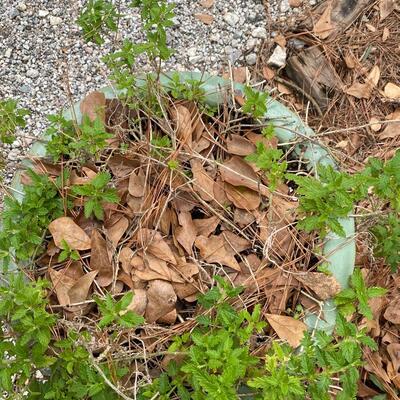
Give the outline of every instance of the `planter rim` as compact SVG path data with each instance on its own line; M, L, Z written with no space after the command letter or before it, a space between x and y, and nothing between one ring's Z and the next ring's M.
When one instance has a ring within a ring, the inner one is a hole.
M295 113L278 101L268 97L267 102L267 111L262 119L272 123L275 128L275 133L280 143L286 143L293 140L297 137L301 137L304 142L295 146L293 152L307 161L307 168L312 172L319 164L326 165L331 165L336 168L336 164L325 149L313 139L314 131L305 124ZM324 243L322 253L326 260L328 269L339 283L343 289L347 287L349 278L353 272L355 260L355 227L354 218L350 217L341 219L341 224L345 232L345 238L332 233L328 234ZM173 75L178 73L181 81L196 80L202 82L202 87L206 94L206 102L211 105L217 105L227 99L231 99L233 94L243 96L245 86L217 76L198 72L172 72L161 74L160 79L161 83L165 88L169 87ZM310 313L306 315L305 322L310 330L319 329L332 333L336 322L336 310L333 300L324 301L322 309L324 316L324 321L319 315ZM46 138L44 132L32 146L28 154L35 157L42 157L46 155L45 144ZM82 117L79 107L80 100L70 109L65 110L63 114L65 118L71 119L74 114L79 124ZM15 191L17 198L22 196L17 193L23 193L23 188L20 177L22 171L18 171L14 177L11 186ZM115 98L117 94L116 90L110 87L100 89L105 95L107 99ZM138 86L143 86L147 83L143 75L138 75L137 82ZM16 265L10 265L9 271L18 269ZM30 165L30 161L23 161L25 168Z

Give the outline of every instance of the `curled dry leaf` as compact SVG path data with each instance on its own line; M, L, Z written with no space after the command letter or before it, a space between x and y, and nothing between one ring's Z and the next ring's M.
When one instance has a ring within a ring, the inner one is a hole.
M194 129L192 122L191 114L189 110L185 106L181 105L177 105L171 109L171 115L172 119L175 124L176 128L176 134L177 138L181 141L181 143L190 147L192 146L192 136Z
M192 220L191 214L188 212L182 212L178 214L178 220L180 225L176 228L174 233L175 237L178 242L185 250L189 255L192 255L193 250L192 248L196 238L197 234L196 228Z
M115 248L116 248L120 240L128 228L129 224L129 220L124 216L120 214L114 214L111 219L107 220L105 224L106 232L107 235L110 240Z
M65 274L65 270L58 271L53 269L49 269L49 273L50 279L53 285L54 290L56 294L59 304L63 306L70 304L68 292L73 286L75 284L76 280L70 277Z
M196 229L196 232L197 236L203 236L207 237L211 235L210 234L214 232L220 222L219 218L215 216L213 216L209 218L199 219L195 219L194 218L193 223Z
M115 155L107 159L107 165L111 170L114 176L118 178L124 178L130 176L131 172L135 169L141 166L140 161L136 159L132 160L121 155Z
M260 183L257 175L249 164L247 163L241 158L237 156L233 156L231 159L223 163L219 168L221 175L223 181L228 183L234 186L243 186L261 193L261 194L266 196L270 194L268 188Z
M307 326L302 322L291 317L281 315L267 314L266 316L267 320L276 333L280 339L286 340L293 348L297 348L300 344L306 330L307 330Z
M170 247L158 231L153 230L146 228L140 228L137 233L137 243L145 249L146 253L149 253L163 260L172 264L176 265L176 260L172 251Z
M383 130L379 135L379 138L382 139L392 138L396 137L400 135L400 108L399 108L385 118L388 120L399 120L399 122L388 123Z
M391 359L393 366L394 371L397 375L400 365L400 343L392 343L387 346L387 351Z
M122 269L125 273L130 274L133 267L131 263L132 260L134 256L134 252L128 247L124 246L119 253L119 257L118 260L121 264Z
M229 200L226 195L225 189L225 185L221 178L222 177L217 177L214 183L213 188L214 201L213 202L217 204L220 208L223 208L232 204Z
M64 240L72 250L87 250L91 248L91 242L90 237L86 234L84 230L77 225L71 218L67 217L61 217L49 223L49 230L53 237L55 243L57 247L62 248L62 241Z
M229 246L237 253L239 253L246 250L251 248L253 246L252 245L250 241L230 231L223 231L222 234Z
M135 313L140 315L144 315L147 305L147 294L146 290L142 289L135 289L133 298L130 304L127 308L127 310L129 310Z
M227 266L237 271L241 271L240 267L234 256L236 253L226 241L222 235L217 236L212 234L209 238L202 236L198 237L195 242L196 247L200 250L200 254L207 262L212 263L218 263L222 265Z
M144 263L144 268L140 269L141 268L133 269L132 274L142 280L147 281L156 279L165 280L172 282L183 283L184 279L173 269L168 266L167 262L150 254L146 254L143 259Z
M154 280L148 283L147 298L148 301L145 314L146 321L149 323L155 323L159 318L163 317L173 310L174 310L176 305L177 297L174 290L172 285L168 282L161 280Z
M71 304L83 302L87 299L90 288L98 273L98 271L92 271L79 278L76 282L70 289L68 292Z
M193 188L200 196L204 201L210 201L214 198L213 194L214 180L208 174L205 170L200 160L196 159L191 160L191 164L194 182L193 183Z
M108 255L107 246L106 240L102 236L98 230L93 230L91 240L91 248L92 248L90 260L90 268L94 271L98 271L98 275L96 280L100 287L105 287L111 284L113 280L113 269Z
M382 125L383 124L378 123L379 120L377 118L373 117L372 117L369 122L371 124L370 127L374 132L378 132L381 129Z
M329 1L325 10L319 19L315 24L313 28L313 31L315 35L321 39L325 39L330 36L334 28L334 26L331 21L332 7L332 1Z
M386 84L384 88L384 93L387 98L394 99L400 99L400 86L397 85L393 83L390 82Z
M228 184L230 183L225 183L225 192L227 197L237 208L246 210L250 211L258 208L260 204L261 199L258 193L245 187L241 186L235 186Z
M207 25L211 25L214 20L214 18L212 15L203 13L197 13L193 15L196 16L194 17L203 23Z
M160 323L171 325L172 324L176 321L177 316L177 312L176 309L174 309L167 314L159 318L158 321Z
M92 122L98 117L99 117L104 124L105 120L105 113L106 99L104 93L97 91L93 91L86 96L80 103L80 110L83 115L87 115Z
M300 274L295 276L296 279L301 282L310 289L315 292L319 299L326 300L333 297L340 292L341 288L340 284L336 280L333 276L329 276L323 273L315 272L307 272L304 274Z
M359 99L364 98L368 99L371 95L373 90L377 85L379 81L380 77L380 69L378 66L374 66L366 78L364 83L355 82L344 92L348 94Z
M388 28L386 27L383 28L382 38L382 42L384 42L389 38L390 34L390 32Z
M199 292L195 285L191 283L187 282L183 283L172 283L172 285L178 298L181 299L187 299L187 298L195 295Z
M400 324L400 298L396 300L392 301L386 309L383 316L388 321L394 324Z
M393 12L396 7L396 0L379 0L380 19L381 21L383 20Z
M117 278L117 282L121 282L127 286L131 289L135 288L134 287L133 281L131 275L126 273L123 271L119 271L118 277Z
M146 178L144 173L142 169L140 169L137 174L133 171L130 175L129 179L129 183L128 190L131 195L135 197L140 197L144 196L145 192L145 183Z
M269 67L268 66L264 66L263 69L263 75L266 80L272 80L275 76L275 71Z
M226 141L227 150L231 154L242 156L246 156L255 152L256 148L254 144L251 141L240 135L234 134L232 134Z

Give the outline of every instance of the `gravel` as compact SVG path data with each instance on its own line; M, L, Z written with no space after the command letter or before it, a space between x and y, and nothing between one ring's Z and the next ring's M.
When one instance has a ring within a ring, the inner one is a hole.
M107 85L107 71L101 60L102 56L117 46L122 37L137 41L144 39L140 30L139 17L135 10L129 9L129 16L122 19L120 32L111 42L107 41L104 48L83 41L79 28L75 22L82 5L81 0L34 0L26 1L0 0L0 98L12 97L18 99L21 106L30 110L31 114L27 119L27 127L16 132L18 139L11 145L1 145L7 164L4 175L5 182L9 184L18 163L37 136L47 128L46 115L55 113L69 104L82 98L87 92ZM255 65L257 50L263 40L268 37L265 8L261 0L215 0L215 4L209 9L203 8L198 0L176 0L174 26L168 31L168 43L176 52L164 66L164 70L196 70L217 73L230 62L234 65ZM270 0L268 18L278 19L297 10L289 8L287 0ZM195 18L196 13L213 15L214 19L210 26ZM141 71L149 69L145 63L139 62L136 70ZM124 9L132 0L120 0Z

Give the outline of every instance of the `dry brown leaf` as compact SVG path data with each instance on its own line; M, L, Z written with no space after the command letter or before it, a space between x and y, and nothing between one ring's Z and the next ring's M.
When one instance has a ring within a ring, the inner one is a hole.
M168 266L167 262L150 254L146 254L143 259L144 263L144 269L135 269L131 272L142 280L147 281L156 279L165 280L172 282L183 283L184 279L174 270Z
M91 248L91 244L90 237L86 234L84 230L77 225L71 218L67 217L60 217L49 224L48 228L53 237L55 243L57 247L62 248L62 241L65 240L69 247L74 250L87 250Z
M369 122L371 124L370 127L374 132L378 132L381 129L382 125L382 124L377 122L380 120L376 119L378 118L372 117Z
M341 291L341 287L340 285L333 276L329 276L323 273L315 272L306 272L305 274L301 274L295 275L295 278L306 286L314 292L315 292L319 299L326 300L331 298Z
M140 160L134 159L136 160L129 159L121 155L115 155L107 159L107 164L110 169L115 177L120 178L124 178L129 176L133 170L141 166Z
M199 291L196 287L196 286L191 283L186 282L184 283L172 283L172 285L178 298L181 299L185 299L185 300L190 296L196 295Z
M69 289L68 294L71 304L83 302L87 299L90 288L98 273L98 271L92 271L79 278L73 286Z
M266 316L267 320L271 326L277 334L279 338L287 341L293 348L297 348L300 344L306 330L307 330L307 326L302 322L291 317L281 315L267 314Z
M134 256L134 252L128 247L124 246L119 253L118 260L121 263L122 269L125 273L130 274L133 266L132 267L131 261Z
M280 93L286 95L288 95L292 94L292 93L291 89L287 86L283 84L279 83L277 83L277 88Z
M141 168L137 174L133 171L130 175L129 180L128 190L130 194L131 195L135 197L140 197L144 196L145 192L146 177L142 169Z
M226 195L231 202L238 208L250 211L258 208L260 204L261 199L258 193L243 186L235 186L228 184L230 183L225 183L225 191Z
M281 48L285 48L286 44L286 39L282 34L278 34L280 35L275 36L273 40L276 44L278 44Z
M214 0L202 0L201 2L200 0L200 5L205 8L209 9L210 8L214 5Z
M394 99L400 99L400 86L397 85L390 82L386 84L384 88L384 93L387 98Z
M146 322L153 323L170 312L175 309L177 298L174 290L172 285L168 282L161 280L154 280L148 283L147 297L147 301L148 299L145 315Z
M76 282L76 280L70 277L65 274L65 270L58 271L53 269L49 269L49 273L50 279L53 285L54 290L56 294L58 301L61 306L66 306L70 303L68 292L74 285Z
M391 114L386 117L387 120L399 120L399 122L388 123L384 129L379 135L379 138L382 139L392 138L396 137L400 135L400 108L396 110Z
M78 176L76 171L74 169L71 173L70 182L71 185L82 185L86 184L96 177L97 173L91 169L86 167L82 167L81 172L83 176Z
M344 62L345 60L346 66L350 69L351 69L355 68L358 63L358 61L354 55L351 51L349 51L345 54L344 58Z
M247 67L240 67L232 69L232 75L234 82L241 83L242 83L246 82L247 78Z
M147 305L147 294L146 290L142 289L135 289L133 298L127 309L135 313L140 315L144 315Z
M80 261L76 261L71 263L70 262L69 266L65 268L65 274L76 281L84 275L85 273L82 268L82 264Z
M200 254L204 260L210 263L218 263L229 267L237 271L241 271L240 267L234 256L235 253L222 235L217 236L213 235L208 238L203 236L198 237L195 242L196 247L200 250Z
M248 240L230 231L223 231L222 234L224 237L229 246L232 248L235 253L239 253L246 250L251 248L252 246L251 242Z
M373 25L366 23L365 25L368 30L372 32L376 32L376 27L373 26Z
M259 180L257 175L254 171L252 167L248 164L241 158L237 156L233 156L230 160L219 166L219 169L221 174L222 180L234 186L243 186L261 193L262 195L269 196L269 191L267 187L259 183Z
M213 191L214 185L214 180L208 175L203 166L200 160L196 159L191 160L191 164L194 182L193 183L193 188L200 196L204 201L210 201L214 199Z
M86 96L80 103L80 110L83 115L87 115L92 122L98 117L99 117L104 124L105 120L105 113L106 99L104 93L97 91L93 91Z
M107 249L107 245L106 241L102 236L98 230L93 230L91 240L91 248L92 248L90 260L90 267L92 271L98 271L98 274L96 280L100 287L105 287L109 285L113 282L113 270L112 265L110 261Z
M270 139L265 137L261 134L250 131L248 131L245 136L248 139L256 146L258 142L262 142L266 148L277 148L278 142L277 136Z
M171 117L175 124L176 128L176 135L183 145L190 147L192 146L192 136L194 129L192 122L191 114L188 108L182 105L177 105L171 109Z
M303 3L303 0L289 0L289 3L290 7L295 8L301 7Z
M147 253L151 253L152 255L172 264L176 265L176 260L172 251L170 247L159 232L146 228L142 228L138 230L137 236L137 240L140 245L145 249Z
M236 134L232 134L226 141L226 145L227 147L228 153L235 155L244 156L246 156L255 152L256 148L256 147L251 141L240 135Z
M383 28L382 38L382 42L384 42L389 38L390 34L390 32L388 28L386 27Z
M203 23L207 25L211 25L214 20L214 17L211 15L203 13L197 13L193 15L196 16L194 17Z
M331 21L332 7L332 2L330 1L327 5L327 6L325 10L318 21L314 24L313 30L314 34L321 39L326 39L332 32L334 28L334 26Z
M346 93L357 98L369 98L371 95L373 90L377 85L379 81L380 75L380 69L378 66L374 66L368 75L363 84L358 82L353 83L349 88L345 90L345 94Z
M263 69L263 75L266 80L272 80L275 76L275 71L269 67L268 66L264 66Z
M159 323L171 325L175 322L177 317L177 313L176 309L174 309L165 315L159 318L157 322Z
M116 248L120 240L128 228L129 226L129 220L124 216L120 214L114 214L112 218L105 223L106 233L115 248Z
M379 2L380 18L381 22L383 20L393 12L396 6L396 1L394 0L380 0Z
M238 225L238 226L242 228L251 224L255 221L255 217L253 214L242 209L236 208L234 211L234 223Z
M220 220L217 216L213 216L209 218L199 219L195 219L194 218L193 223L196 229L197 236L203 236L207 237L214 232L220 222Z
M397 374L398 371L400 366L400 343L392 343L387 346L387 351L391 359L393 366L394 372Z
M180 226L176 228L174 233L177 241L186 251L190 256L194 252L192 248L195 241L197 234L196 226L194 224L192 220L191 214L188 212L182 212L178 214L178 219Z
M394 324L400 324L400 299L398 299L391 302L385 311L383 317L388 321L393 323Z

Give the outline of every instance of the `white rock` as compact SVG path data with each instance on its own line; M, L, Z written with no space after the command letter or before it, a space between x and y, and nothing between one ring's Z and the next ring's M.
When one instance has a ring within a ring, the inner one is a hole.
M22 12L23 12L27 10L27 7L25 3L24 2L20 2L19 4L18 2L17 9Z
M10 58L13 50L12 48L7 48L7 50L5 52L5 56L6 58Z
M198 54L198 50L197 47L192 47L187 50L187 54L189 57L193 57L197 55Z
M280 10L282 13L286 13L290 8L290 5L288 0L281 0L280 6Z
M214 43L216 43L220 42L220 35L216 33L211 35L210 36L210 41Z
M258 40L255 38L250 38L246 43L246 51L250 51L254 49L258 44Z
M286 63L286 59L287 53L286 48L281 48L281 47L277 45L270 58L268 59L267 64L271 66L274 66L280 68L280 67L284 67Z
M49 13L49 11L47 10L39 10L38 12L38 16L42 18L45 18Z
M255 65L257 60L257 55L255 53L251 53L249 54L245 57L245 59L247 64L250 65Z
M36 70L31 68L32 69L28 69L28 71L26 73L27 76L31 78L35 78L39 76L39 71Z
M238 15L232 12L227 12L223 17L224 21L228 23L231 26L236 26L238 23L240 19Z
M189 62L193 64L200 62L203 58L203 56L201 55L197 55L189 57Z
M7 156L7 159L11 161L15 161L18 160L19 156L19 152L20 153L18 149L14 149L10 151Z
M252 36L256 38L260 38L263 39L267 38L268 34L266 28L262 27L256 27L252 32Z
M58 25L62 22L62 18L55 16L51 16L49 17L50 23L50 25L54 26Z

